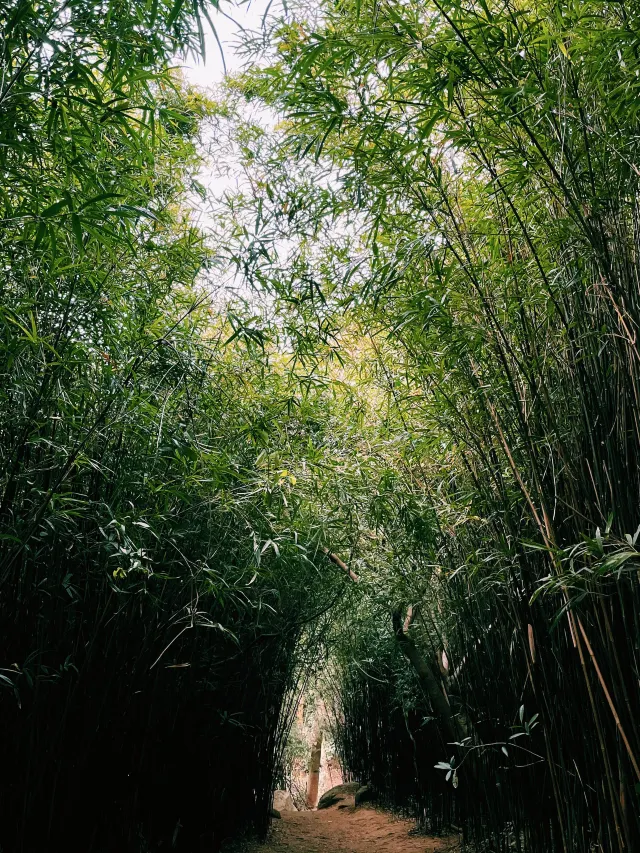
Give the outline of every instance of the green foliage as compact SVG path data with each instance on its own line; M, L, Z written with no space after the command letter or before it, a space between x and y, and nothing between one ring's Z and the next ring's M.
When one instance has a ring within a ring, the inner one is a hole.
M359 695L345 719L354 732L371 710L372 723L360 745L363 751L385 719L391 728L393 703L379 696L382 718L373 717L370 670L355 663L384 658L389 611L420 600L425 623L411 628L426 657L445 647L456 678L448 687L452 706L475 725L472 772L455 774L465 825L479 843L513 844L531 849L589 850L593 842L613 851L637 846L640 828L631 810L640 749L635 723L640 697L631 673L638 669L635 530L638 522L638 329L637 10L629 5L557 4L363 3L346 1L314 11L301 6L273 22L264 68L251 71L237 83L238 91L280 113L279 129L246 166L267 176L258 203L246 196L231 212L243 275L260 288L269 288L289 324L305 332L293 352L339 346L342 376L358 376L376 412L371 424L379 477L369 452L369 491L351 490L360 532L352 553L366 566L353 630L368 638L359 659L350 629L345 631L342 700ZM511 760L501 768L481 745L505 744L522 700L539 717L532 770ZM417 746L402 738L379 757L381 769ZM426 782L415 774L416 787L399 798L427 808ZM499 788L466 794L479 774L499 780ZM365 772L364 753L348 752L353 771ZM428 759L432 765L451 755L443 745ZM374 677L397 682L382 665Z
M321 647L324 614L341 600L345 581L318 549L325 531L312 503L327 481L320 467L327 438L323 427L332 402L322 386L311 382L303 394L242 305L213 309L214 251L194 225L186 200L201 191L198 147L217 108L204 95L188 90L168 65L177 52L194 50L202 43L203 4L18 3L2 6L3 36L0 141L0 270L0 567L3 657L0 681L2 708L5 821L0 842L9 849L138 850L169 844L191 850L216 847L241 825L265 831L273 777L287 724L286 698Z
M37 824L43 849L63 833L68 820L60 805L88 767L104 766L102 788L81 801L90 826L100 801L121 817L119 845L135 849L137 835L185 845L215 844L244 822L264 830L270 791L299 688L331 647L339 744L349 772L371 776L387 802L411 809L437 830L456 820L478 845L544 851L628 850L638 846L639 713L637 500L640 493L638 387L638 19L632 5L345 1L285 11L245 47L255 62L215 103L187 89L168 67L174 55L203 48L201 3L19 3L2 7L0 317L0 569L5 659L0 681L8 722L5 764L13 769L13 839ZM468 736L451 745L393 637L390 616L409 605L421 605L405 632L435 673L448 656L438 679ZM238 166L241 188L216 202L208 241L193 225L186 199L203 195L197 144L210 140ZM232 269L242 298L212 301L217 275ZM212 762L234 782L234 810L224 784L211 781ZM343 556L359 580L355 584L321 549ZM97 849L85 825L76 832L79 849Z

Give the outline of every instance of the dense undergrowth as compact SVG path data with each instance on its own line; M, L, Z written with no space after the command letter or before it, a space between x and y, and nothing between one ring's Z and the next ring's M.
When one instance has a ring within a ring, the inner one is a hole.
M188 200L200 193L198 136L215 107L165 68L178 49L196 49L205 8L178 4L20 3L2 5L3 35L0 142L2 234L0 245L0 569L2 850L82 850L213 849L242 827L265 830L274 773L288 713L283 703L314 654L328 608L342 597L342 573L318 550L323 534L303 499L306 473L297 471L305 458L311 492L326 481L314 466L323 456L327 402L322 388L303 397L274 351L270 361L258 338L245 338L215 294L215 253L192 223ZM334 506L328 488L322 500Z

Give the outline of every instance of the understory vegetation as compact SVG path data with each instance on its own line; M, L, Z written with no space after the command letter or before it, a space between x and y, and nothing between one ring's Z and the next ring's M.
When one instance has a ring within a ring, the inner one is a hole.
M640 844L640 402L639 13L634 4L342 0L267 9L261 31L242 35L246 67L213 93L194 90L174 68L178 58L203 53L216 4L134 0L13 0L0 5L0 219L0 534L2 850L214 850L242 831L266 832L274 782L282 777L286 740L301 691L316 678L333 713L335 742L346 774L374 785L381 802L415 817L431 833L458 827L472 850L580 853L634 851ZM240 177L222 193L204 185L211 165Z

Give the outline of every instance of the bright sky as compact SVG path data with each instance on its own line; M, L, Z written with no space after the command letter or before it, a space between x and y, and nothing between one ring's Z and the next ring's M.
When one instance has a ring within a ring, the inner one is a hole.
M223 81L226 72L231 75L240 70L246 60L236 52L242 31L261 32L265 14L280 7L280 0L221 0L221 11L211 10L211 18L216 28L217 40L207 22L203 22L205 27L206 55L204 60L191 58L181 65L187 81L193 85L203 88L215 87ZM239 188L237 172L233 155L227 152L221 157L219 153L212 159L206 155L199 179L214 197L220 197L225 191ZM208 215L196 198L192 200L198 211L199 226L207 228ZM206 140L205 147L209 148Z
M261 28L264 15L270 5L276 5L267 0L251 0L242 3L232 0L229 2L223 2L221 6L222 11L217 13L212 10L211 16L216 28L218 37L222 45L227 70L230 74L239 69L243 60L235 55L234 46L242 29L257 31ZM224 76L224 66L219 46L206 23L206 61L182 65L188 81L200 87L208 87L220 82Z
M203 88L215 87L223 81L225 73L232 74L240 69L246 60L236 54L235 48L242 30L258 32L262 27L265 13L280 6L279 0L221 0L222 11L217 13L211 8L211 15L220 44L205 21L206 55L205 60L193 60L180 63L187 81L193 85ZM226 151L222 155L210 156L213 152L209 147L211 140L205 139L204 161L198 177L210 194L204 203L195 195L191 200L194 223L206 232L213 223L209 205L216 197L220 198L228 191L234 192L244 185L242 174L232 152ZM220 294L240 293L244 298L250 295L256 300L255 294L249 294L232 270L214 272L208 283ZM220 45L224 56L223 62Z

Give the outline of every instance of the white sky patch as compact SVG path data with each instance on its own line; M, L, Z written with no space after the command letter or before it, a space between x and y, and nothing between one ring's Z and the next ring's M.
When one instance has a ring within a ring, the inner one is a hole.
M257 198L264 194L260 164L244 165L236 142L219 127L212 133L206 133L202 141L203 164L197 178L207 191L207 197L204 201L194 193L189 199L194 224L208 234L214 252L219 239L224 244L224 228L218 219L225 214L225 196ZM222 11L211 14L222 50L210 28L206 31L206 55L204 60L191 59L178 62L188 83L202 89L210 91L214 99L221 93L226 73L231 76L247 68L247 57L238 47L243 31L256 35L262 31L266 17L283 14L282 0L252 0L239 4L233 0L222 4ZM220 309L241 301L254 312L256 321L273 322L274 298L269 292L253 289L234 268L223 263L203 276L202 285L211 293L212 305ZM349 221L350 217L341 217L339 222L326 223L323 236L317 246L311 242L305 251L313 273L323 260L322 245L332 237L343 238L358 231L359 221ZM275 275L281 267L285 270L298 250L298 240L286 234L286 226L282 234L274 236L270 246ZM268 133L275 133L280 118L274 111L261 105L247 103L240 119L261 128ZM313 176L314 185L335 190L341 179L336 169L324 171L321 165ZM248 231L254 226L255 214L249 204L246 210Z
M199 88L209 91L214 98L219 94L226 75L233 76L247 67L247 58L239 49L242 33L260 33L264 25L265 18L279 8L279 0L232 0L224 2L219 12L211 11L211 17L216 29L215 35L205 22L206 53L204 59L191 57L180 64L187 82ZM203 140L203 165L198 178L207 191L209 202L202 205L197 198L192 199L195 222L204 230L211 226L211 210L216 207L216 199L224 198L225 194L252 191L235 150L207 134ZM259 123L268 131L274 127L278 119L272 111L247 104L247 114L242 117Z
M222 49L222 53L214 35L205 23L206 58L195 62L193 59L182 65L185 76L189 83L204 88L214 86L224 80L225 66L228 73L232 74L240 70L246 60L235 51L242 30L259 31L262 27L264 16L275 4L267 0L249 0L249 2L239 3L234 2L223 2L219 12L212 11L211 15Z
M177 61L188 83L209 92L215 98L227 75L232 76L246 68L247 59L238 48L244 32L259 34L264 25L265 17L279 7L278 0L222 1L220 11L211 10L211 18L216 30L215 35L207 22L203 22L205 30L205 58L188 57ZM189 198L194 224L212 237L218 229L215 220L220 211L220 201L228 194L251 191L234 146L214 139L206 132L202 142L203 163L197 178L206 189L207 197L204 201L194 193ZM224 302L235 297L246 299L257 305L258 300L255 293L251 293L233 269L225 268L211 271L205 278L215 300ZM266 116L266 126L275 124L277 118L273 116Z

